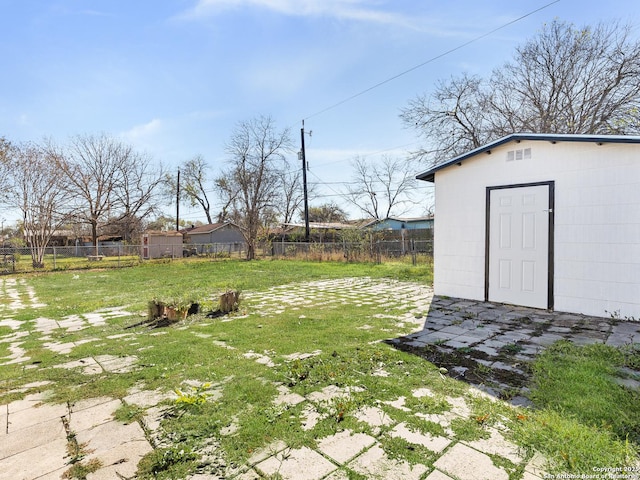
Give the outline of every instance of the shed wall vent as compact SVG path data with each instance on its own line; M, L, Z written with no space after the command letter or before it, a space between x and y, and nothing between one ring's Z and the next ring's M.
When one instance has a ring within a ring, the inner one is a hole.
M523 149L512 150L507 152L507 162L524 160L531 159L531 148L527 148Z

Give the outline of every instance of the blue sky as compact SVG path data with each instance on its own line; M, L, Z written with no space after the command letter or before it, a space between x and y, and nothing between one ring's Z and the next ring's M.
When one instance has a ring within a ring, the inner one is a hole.
M553 2L548 0L171 0L0 0L0 57L3 63L0 78L0 135L17 142L51 137L62 144L75 134L106 132L124 139L173 169L184 160L201 153L217 172L226 161L224 146L237 122L263 114L272 116L280 127L290 127L297 142L302 118L313 135L306 140L311 182L330 183L319 186L311 204L342 200L334 196L351 176L350 161L358 154L375 163L382 152L399 157L418 145L415 132L404 128L397 114L415 95L430 91L436 82L464 72L485 76L510 58L516 46L535 35L543 23L558 18L580 26L608 19L634 24L634 35L640 35L640 3L636 0L561 0L486 37L431 62L335 108L324 110L370 87ZM423 186L425 202L409 213L419 216L429 204L429 186ZM197 209L185 210L190 221L204 219Z

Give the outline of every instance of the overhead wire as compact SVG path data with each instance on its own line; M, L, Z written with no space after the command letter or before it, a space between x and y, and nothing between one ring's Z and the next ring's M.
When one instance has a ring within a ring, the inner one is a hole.
M306 117L303 120L307 120L331 110L386 84L420 68L441 58L489 36L496 32L501 30L555 4L562 0L555 0L540 7L521 16L472 39L448 50L406 70L377 83L365 89Z
M452 53L462 49L503 29L537 13L561 1L562 0L554 0L546 4L499 26L493 29L445 51L397 74L383 80L348 97L341 100L303 118L303 125L305 120L313 118L325 113L349 102L397 79L406 75ZM333 183L327 182L317 182L317 184L323 184L336 195L315 195L319 198L322 197L345 196L329 186ZM418 143L417 141L397 147L394 147L367 154L367 156L377 155L381 153L398 149ZM317 166L324 166L345 161L345 159L322 163ZM320 181L323 180L310 169L308 172ZM334 182L337 183L347 183L345 182Z
M454 47L406 70L392 76L358 92L344 99L303 118L303 126L304 121L320 115L351 101L361 96L431 63L495 33L503 29L537 13L561 1L562 0L554 0L546 4L499 26L485 33L473 38L468 41ZM315 195L317 198L339 196L345 196L330 186L334 184L349 184L346 182L322 182L319 176L310 171L308 172L320 181L315 183L323 185L336 195ZM375 155L400 148L412 145L419 142L412 142L403 146L386 149L367 155L368 156ZM344 160L337 160L317 165L324 166L346 161Z

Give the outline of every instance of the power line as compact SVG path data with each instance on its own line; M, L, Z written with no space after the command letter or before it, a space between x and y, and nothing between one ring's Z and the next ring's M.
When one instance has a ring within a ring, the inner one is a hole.
M489 36L498 31L503 29L528 17L561 1L562 0L555 0L543 6L521 16L494 29L446 51L419 64L369 87L357 93L304 118L306 120L319 115L333 109L367 93L411 72L465 47L482 39Z
M415 141L409 143L394 147L384 149L362 155L363 158L370 156L378 155L387 152L403 148L420 143L419 141ZM342 163L351 159L346 159L341 159L323 163L321 164L315 164L314 163L315 167L320 167L337 163Z

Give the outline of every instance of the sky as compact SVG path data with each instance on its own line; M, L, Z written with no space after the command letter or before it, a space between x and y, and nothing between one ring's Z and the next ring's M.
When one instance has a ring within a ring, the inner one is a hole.
M351 162L357 155L375 164L383 154L401 158L420 145L416 132L403 126L398 113L414 97L432 91L437 82L465 73L484 76L511 59L516 47L537 34L544 23L559 19L581 26L616 20L633 25L633 36L640 36L640 3L636 0L337 0L0 0L0 135L13 142L36 141L49 138L64 145L74 135L106 133L126 141L172 171L189 158L202 154L215 177L229 159L224 148L237 124L265 114L273 118L279 129L290 128L295 142L299 144L302 119L309 134L305 138L310 184L317 184L310 206L335 201L356 218L359 214L338 195L353 178ZM423 200L405 215L421 216L432 206L432 185L424 183L419 191ZM192 222L206 219L196 207L182 206L182 216ZM300 168L295 151L290 156L291 168ZM12 212L0 212L9 223Z

